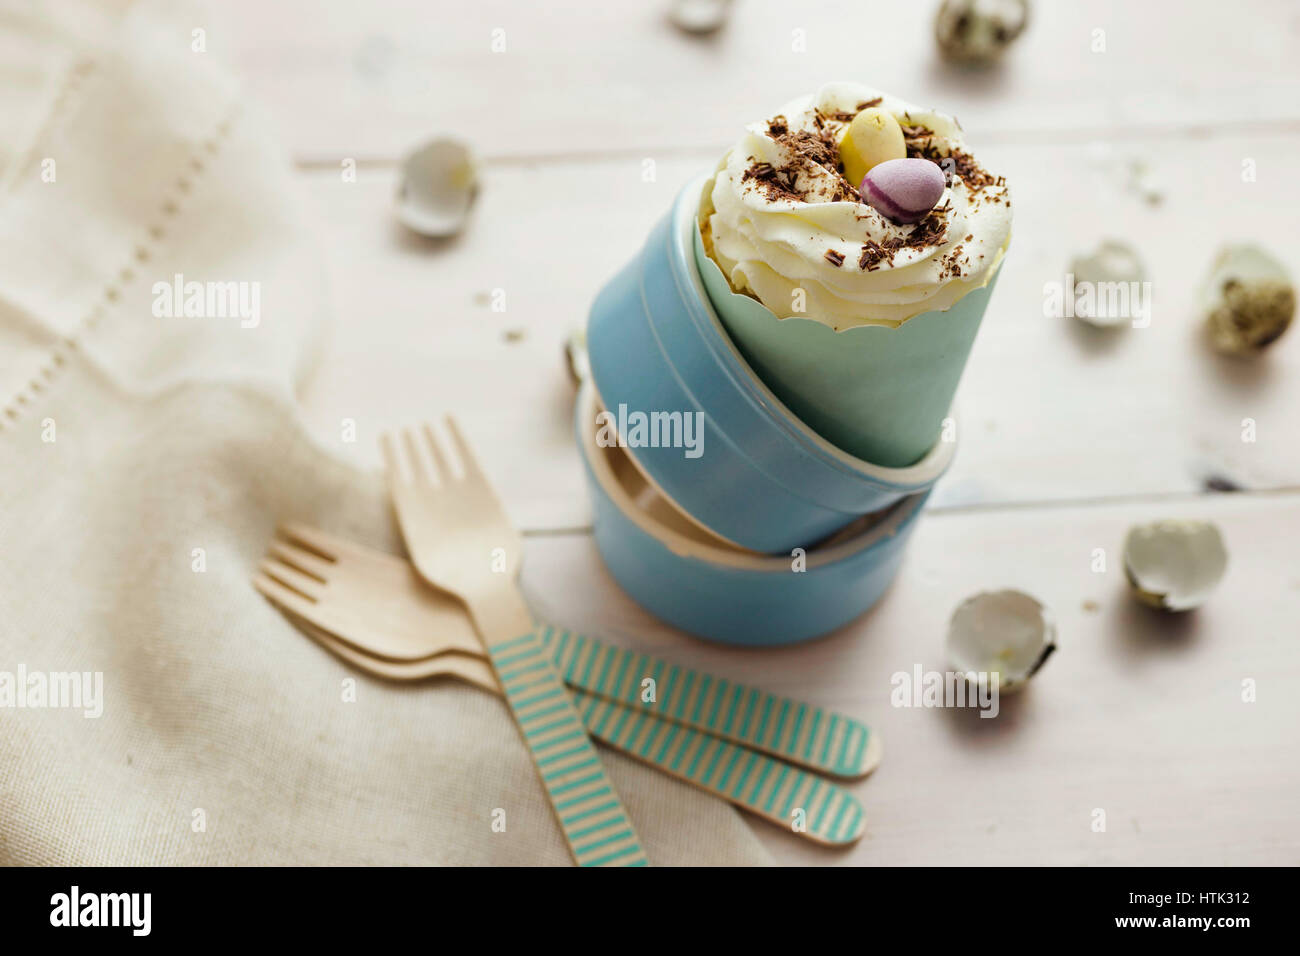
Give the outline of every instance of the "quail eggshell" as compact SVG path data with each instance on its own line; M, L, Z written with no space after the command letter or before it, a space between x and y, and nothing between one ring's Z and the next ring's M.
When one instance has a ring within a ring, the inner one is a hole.
M416 149L404 160L397 198L397 214L400 221L414 232L431 237L444 237L454 235L463 229L477 194L478 178L476 161L468 145L453 139L440 137Z
M956 672L968 674L999 674L999 692L1012 692L1023 686L1042 666L1055 649L1057 632L1052 615L1039 601L1027 594L1012 589L975 594L961 603L954 612L950 622L946 645L949 666Z
M935 19L935 38L941 54L948 60L958 63L974 65L986 65L996 62L1023 31L1028 23L1028 0L944 0L937 11Z
M669 13L669 17L673 24L685 32L702 35L714 32L724 26L729 17L732 0L673 0Z
M1130 245L1117 239L1108 239L1101 242L1092 252L1077 255L1070 261L1069 270L1076 284L1083 283L1099 284L1106 283L1140 283L1146 280L1146 270L1138 252ZM1129 323L1129 316L1120 310L1094 310L1086 314L1076 311L1076 318L1098 327L1112 327Z
M1199 606L1205 602L1224 576L1227 565L1227 552L1218 528L1210 522L1184 520L1165 520L1130 528L1124 546L1124 564L1126 576L1135 597L1147 605L1169 611L1185 611Z
M1259 247L1251 244L1237 244L1221 248L1201 291L1201 306L1212 345L1222 353L1237 356L1250 356L1258 354L1281 337L1291 325L1296 309L1296 290L1286 269L1275 257Z

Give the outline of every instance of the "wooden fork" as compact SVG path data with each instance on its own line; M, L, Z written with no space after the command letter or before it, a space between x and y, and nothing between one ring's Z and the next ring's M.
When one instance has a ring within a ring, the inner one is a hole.
M829 847L854 843L865 833L865 815L859 800L841 787L798 767L824 771L862 764L845 762L857 739L877 737L847 716L781 698L640 654L633 665L627 652L569 632L543 626L538 632L565 680L592 738L787 830L793 822L790 808L803 808L805 824L792 831L803 838ZM450 675L500 696L501 689L464 610L450 597L420 585L430 600L454 611L455 620L427 613L424 605L409 605L406 590L412 573L406 560L345 541L304 525L282 525L253 581L258 590L310 637L347 663L388 681L411 682ZM720 706L713 720L706 693L690 694L690 687L712 687L719 702L734 696L737 687L752 713L790 714L790 727L806 726L809 732L768 735L722 719L732 708ZM641 687L636 673L655 672L666 691L679 684L683 701L694 697L702 713L694 719L691 708L663 708L615 693L607 674L628 670L632 687ZM366 634L330 630L343 622L380 618L399 621L408 631L400 658L390 655L388 646L372 647ZM310 580L298 584L312 593L309 597L284 582L306 573ZM836 759L816 760L820 742ZM337 613L340 600L349 601L348 614Z
M350 642L286 608L284 613L297 627L323 647L347 663L363 671L385 679L397 682L415 682L443 676L455 677L488 692L500 695L501 691L491 666L482 654L473 655L460 652L449 652L414 661L393 661L372 656L357 648Z
M417 660L451 650L483 655L483 646L462 606L448 594L427 587L408 561L338 538L302 524L289 523L279 526L254 579L254 586L269 599L342 638L368 654L393 661Z
M575 860L581 866L643 866L649 864L635 831L587 733L584 722L535 629L533 619L516 585L523 545L452 418L445 419L459 462L459 474L451 470L451 457L427 424L422 429L423 440L412 430L401 431L399 443L388 434L380 436L396 514L413 565L426 582L458 597L469 610Z
M572 632L542 625L537 632L570 691L599 696L626 707L688 726L823 774L850 779L860 778L875 768L881 757L880 735L852 717L643 654L634 653ZM450 651L486 656L463 607L450 596L421 584L407 560L349 542L303 524L281 525L253 582L264 596L373 657L397 662L418 661ZM657 692L653 701L642 700L642 676L655 676ZM390 636L377 626L348 628L352 622L378 622L399 630Z
M572 689L573 694L589 732L603 743L654 768L724 800L802 838L824 846L844 846L854 843L866 833L861 803L843 787L757 752ZM286 608L282 608L295 625L327 650L358 669L387 680L409 683L448 675L500 696L502 691L485 656L453 651L414 661L392 661L375 657ZM804 825L792 829L792 806L803 807Z

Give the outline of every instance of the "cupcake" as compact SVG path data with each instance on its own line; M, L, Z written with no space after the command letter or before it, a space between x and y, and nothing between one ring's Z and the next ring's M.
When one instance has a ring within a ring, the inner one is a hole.
M862 85L837 82L787 105L769 119L751 125L723 159L700 197L696 258L708 295L733 341L759 377L796 414L826 438L859 459L891 467L908 466L925 456L939 437L1010 239L1011 207L1006 180L986 170L968 148L955 118L917 107Z

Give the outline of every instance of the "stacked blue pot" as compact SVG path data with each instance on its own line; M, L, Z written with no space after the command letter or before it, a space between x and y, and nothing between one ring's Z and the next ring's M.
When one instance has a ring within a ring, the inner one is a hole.
M845 624L871 607L892 579L929 491L951 462L956 444L939 440L919 462L905 467L886 467L856 458L822 437L788 409L755 374L730 339L710 301L695 260L699 181L685 188L666 217L653 230L643 250L601 290L591 310L587 333L591 377L578 400L575 424L593 498L596 542L611 573L634 599L662 619L701 637L735 644L776 645L811 639Z

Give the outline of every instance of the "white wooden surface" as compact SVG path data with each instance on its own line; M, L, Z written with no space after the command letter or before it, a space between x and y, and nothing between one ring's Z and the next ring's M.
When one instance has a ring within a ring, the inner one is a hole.
M726 32L706 41L678 34L662 20L663 3L232 2L209 31L210 49L229 58L276 121L320 224L338 304L336 336L303 401L311 427L342 454L376 464L375 435L389 425L450 407L463 417L516 521L531 533L524 581L537 611L552 620L854 712L883 731L887 759L858 792L872 814L869 836L852 853L831 855L757 823L779 860L815 863L1300 863L1297 751L1300 741L1300 559L1300 331L1255 364L1218 359L1206 350L1194 317L1196 284L1220 241L1260 236L1300 276L1300 186L1292 172L1300 147L1300 9L1286 2L1035 3L1033 25L1000 71L973 75L942 66L931 53L930 3L787 3L741 0ZM959 394L963 447L915 538L900 578L874 612L835 636L801 649L745 653L704 646L660 625L625 598L603 569L586 529L590 517L569 426L571 394L559 357L564 333L581 324L596 289L635 250L682 182L714 162L741 126L827 79L855 78L957 113L986 164L1011 180L1017 209L1014 245ZM971 591L1007 585L1034 592L1058 614L1063 647L1032 687L991 722L966 713L891 708L888 682L894 671L942 667L941 641L949 611ZM1218 520L1231 550L1231 573L1211 604L1195 615L1167 619L1139 608L1124 595L1116 554L1128 524L1173 514ZM468 137L485 157L484 190L470 230L452 242L432 243L404 235L389 213L397 158L418 140L448 130ZM1155 289L1152 327L1102 334L1043 314L1043 283L1062 280L1070 255L1105 235L1125 238L1142 249ZM1125 185L1128 160L1146 162L1165 196L1153 207ZM1202 493L1212 476L1249 489L1238 496ZM358 182L341 181L340 162L359 160ZM342 418L357 422L357 443L339 441ZM1111 558L1106 574L1090 570L1095 547ZM1258 702L1241 702L1241 682L1258 681ZM1090 829L1096 808L1107 811L1106 833ZM642 181L643 159L656 161L656 181ZM504 30L505 52L490 52L494 29ZM1255 420L1257 441L1241 440L1245 418ZM1257 181L1243 182L1242 161L1254 160ZM504 290L506 311L491 310L493 290Z

